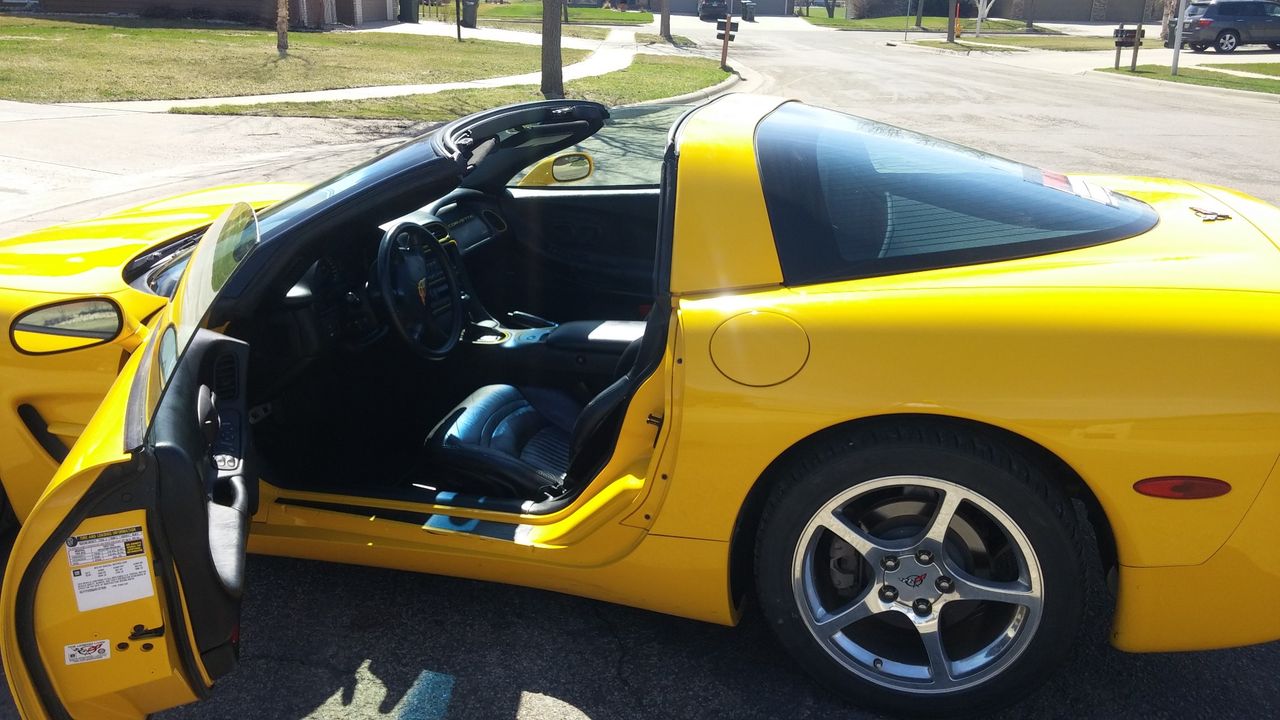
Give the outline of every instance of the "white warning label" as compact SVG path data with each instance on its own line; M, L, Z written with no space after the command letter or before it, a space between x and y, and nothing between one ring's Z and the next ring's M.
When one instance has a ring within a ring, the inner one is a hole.
M110 659L110 642L106 639L89 642L79 643L65 646L65 664L72 665Z
M71 568L71 577L79 610L83 612L152 596L154 592L148 559L144 552L142 527L134 526L118 529L70 537L66 542L68 561Z

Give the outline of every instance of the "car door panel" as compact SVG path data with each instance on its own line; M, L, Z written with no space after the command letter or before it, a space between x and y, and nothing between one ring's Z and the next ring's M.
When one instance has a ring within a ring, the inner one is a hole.
M1262 6L1265 17L1266 41L1270 43L1280 43L1280 4L1269 3Z
M209 417L243 411L243 401L234 395L218 402L210 386L244 385L245 344L202 329L196 334L158 403L149 435L143 443L136 427L145 420L159 375L151 345L135 354L38 502L15 541L0 602L7 626L15 630L4 637L4 670L23 718L135 718L205 697L213 680L235 668L247 529L254 497L233 480L249 471L247 436L233 448ZM220 471L210 458L217 451L237 459ZM234 376L226 371L228 356L237 360Z
M507 268L507 283L517 291L516 306L560 322L581 319L641 319L651 302L654 253L656 245L658 189L613 190L515 190L504 200L503 211L513 228L516 241L515 262Z

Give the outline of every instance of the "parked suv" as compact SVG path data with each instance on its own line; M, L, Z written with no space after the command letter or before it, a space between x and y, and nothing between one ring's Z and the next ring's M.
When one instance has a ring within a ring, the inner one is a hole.
M1232 52L1242 44L1267 44L1272 50L1280 50L1280 2L1252 0L1209 0L1202 2L1193 2L1188 6L1183 31L1183 44L1198 52L1202 52L1211 46L1218 52L1227 53ZM1168 25L1168 38L1165 42L1165 47L1172 47L1176 36L1176 21L1171 20Z
M726 18L727 12L727 0L699 0L698 5L698 15L701 20Z

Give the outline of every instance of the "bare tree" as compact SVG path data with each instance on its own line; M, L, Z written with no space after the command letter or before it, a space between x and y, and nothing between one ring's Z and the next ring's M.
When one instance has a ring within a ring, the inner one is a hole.
M561 13L563 0L544 0L542 16L541 88L541 92L545 99L564 98L564 93L561 41L562 34Z
M1179 0L1163 0L1163 12L1161 22L1161 29L1160 31L1162 39L1169 39L1173 36L1169 34L1169 22L1177 16L1179 8Z
M670 0L660 0L660 36L668 42L672 42L670 11Z
M992 6L995 0L976 0L978 14L977 15L975 36L980 36L983 22L985 21Z
M277 43L277 50L280 58L285 58L288 53L288 36L289 14L288 0L277 0L277 16L276 21Z

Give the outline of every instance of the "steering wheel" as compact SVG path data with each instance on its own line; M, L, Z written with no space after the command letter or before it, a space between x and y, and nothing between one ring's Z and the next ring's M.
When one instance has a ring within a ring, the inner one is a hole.
M464 312L460 289L454 268L441 240L420 224L405 221L391 228L384 236L380 244L375 265L378 286L393 328L419 356L430 359L441 359L457 346L462 331Z

